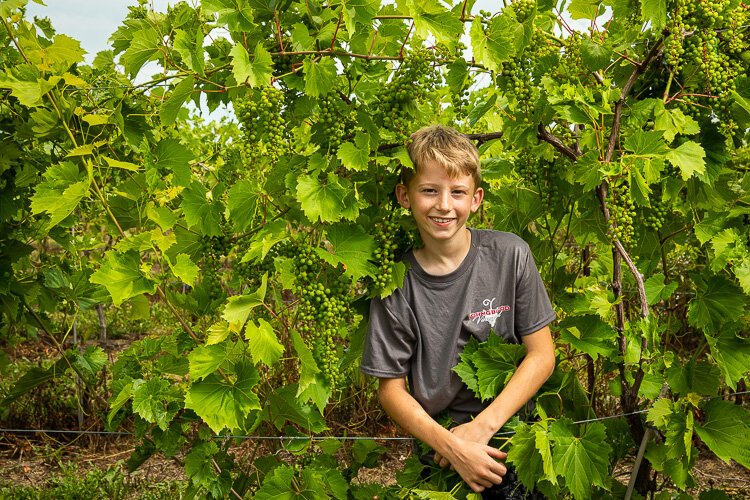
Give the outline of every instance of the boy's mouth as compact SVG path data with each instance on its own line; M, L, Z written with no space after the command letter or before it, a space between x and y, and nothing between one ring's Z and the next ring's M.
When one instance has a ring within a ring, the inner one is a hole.
M430 218L430 219L439 224L446 224L451 222L456 219L452 218L451 218L431 217Z

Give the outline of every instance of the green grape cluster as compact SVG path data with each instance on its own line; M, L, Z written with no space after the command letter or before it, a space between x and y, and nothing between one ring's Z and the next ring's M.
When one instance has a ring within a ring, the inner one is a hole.
M742 70L741 55L747 48L747 43L738 27L748 19L747 7L733 5L732 0L674 0L670 6L672 11L667 25L670 35L665 42L664 60L668 67L678 76L684 71L684 77L688 80L697 80L690 92L703 95L684 101L682 107L691 114L696 114L695 105L711 109L721 131L727 136L731 136L738 132L738 124L733 120L731 109L733 101L731 96L735 88L735 78L739 76Z
M643 218L645 227L646 227L654 231L659 231L663 226L666 217L669 212L666 204L661 201L657 196L656 198L651 200L651 209L644 209L644 216Z
M536 6L536 0L514 0L511 5L515 11L518 21L523 22L532 14L534 9Z
M275 271L275 259L278 257L285 257L290 258L294 256L296 252L294 245L287 239L277 243L271 247L263 259L260 260L241 262L241 259L235 261L232 265L233 274L243 283L254 285L259 282L260 278L265 274L273 274Z
M377 96L377 101L380 105L379 111L382 115L382 122L385 129L393 134L400 142L406 142L411 131L414 127L414 118L416 111L416 105L425 101L430 93L436 86L439 81L439 75L433 65L432 53L426 49L419 49L409 52L391 81L384 86Z
M608 193L607 202L610 214L610 226L608 230L608 236L613 239L617 239L627 245L636 238L635 230L633 223L635 219L636 213L635 205L632 199L629 186L626 182L622 181L610 184L610 188Z
M312 354L326 381L334 388L344 380L339 368L339 358L338 347L341 342L339 331L342 325L347 323L352 316L347 298L348 282L342 273L337 276L327 273L322 262L309 245L304 244L297 246L294 258L294 266L297 277L297 284L294 290L299 300L298 328Z
M535 187L538 185L541 178L541 171L540 164L536 156L524 148L516 159L515 166L517 173L524 179L527 184Z
M391 218L387 218L375 226L375 239L378 245L375 251L375 255L378 267L378 274L375 280L375 285L376 289L381 290L386 289L392 280L395 255L399 245L397 241L397 233L400 228L398 223Z
M523 59L515 57L508 61L503 63L502 80L505 90L515 95L519 104L525 108L529 108L534 104L531 102L532 96L532 85L531 76L524 66Z
M254 89L251 95L245 98L234 101L234 107L236 115L242 127L247 143L246 153L250 159L258 159L267 158L272 161L276 161L280 155L284 153L287 148L287 142L285 136L285 120L282 114L284 106L284 92L272 86L268 86L258 89Z
M217 258L229 255L233 247L232 237L227 235L222 235L220 236L212 236L208 237L204 236L200 241L200 256L209 257Z
M357 125L356 111L352 109L335 93L330 93L320 98L318 104L319 108L317 125L314 130L314 138L323 148L334 152L345 142L354 136L354 131Z
M523 149L515 161L516 172L524 179L525 184L531 187L538 193L546 211L551 211L562 202L562 198L560 189L554 177L554 162L547 161L536 156L527 150Z

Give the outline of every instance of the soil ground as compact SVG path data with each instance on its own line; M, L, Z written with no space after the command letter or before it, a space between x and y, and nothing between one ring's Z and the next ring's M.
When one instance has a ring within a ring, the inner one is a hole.
M48 484L50 478L60 473L62 464L75 464L82 473L94 468L105 469L116 466L118 462L126 459L134 449L134 441L130 438L98 438L92 443L73 443L58 447L59 443L49 438L31 440L25 436L0 433L0 483L41 488ZM701 492L713 489L723 490L731 498L745 499L750 497L750 470L734 463L726 464L714 457L700 457L693 470L698 485L687 492L697 498ZM361 483L396 484L396 475L411 452L411 446L404 441L386 445L388 451L377 467L360 470L356 480ZM155 454L137 471L129 473L123 468L126 482L133 484L151 483L186 479L183 468L173 460ZM623 463L617 479L624 483L629 480L630 463Z

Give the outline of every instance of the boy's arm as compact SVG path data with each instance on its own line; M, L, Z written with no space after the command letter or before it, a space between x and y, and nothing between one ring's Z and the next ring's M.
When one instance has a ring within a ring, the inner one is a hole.
M391 418L410 434L427 444L443 457L447 458L454 468L473 491L479 492L501 482L506 470L505 466L497 461L505 458L506 454L484 443L472 442L446 429L436 422L421 406L407 390L404 378L379 378L378 396L382 406Z
M465 439L486 445L494 435L511 417L533 397L553 372L555 363L554 346L549 327L545 326L540 330L522 337L522 341L528 350L526 355L506 386L490 405L471 421L451 429L453 433ZM449 457L437 450L435 460L442 468L453 463Z

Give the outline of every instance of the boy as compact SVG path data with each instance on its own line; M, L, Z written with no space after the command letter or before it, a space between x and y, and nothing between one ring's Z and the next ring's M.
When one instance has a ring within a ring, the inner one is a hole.
M537 391L554 369L554 347L548 325L556 317L526 243L515 235L496 231L468 229L466 225L469 215L477 211L483 199L478 150L467 137L447 127L431 125L414 133L408 149L415 171L405 170L396 191L397 201L405 208L411 210L424 246L410 251L404 258L410 267L402 287L384 299L373 299L361 371L379 379L378 398L385 410L400 427L435 450L435 462L444 467L450 465L475 492L482 492L502 482L507 470L502 461L506 454L488 445L491 438ZM512 343L522 342L527 348L527 354L506 387L490 404L481 403L452 370L471 335L486 341L491 329ZM458 425L449 431L437 423L434 417L446 411Z

